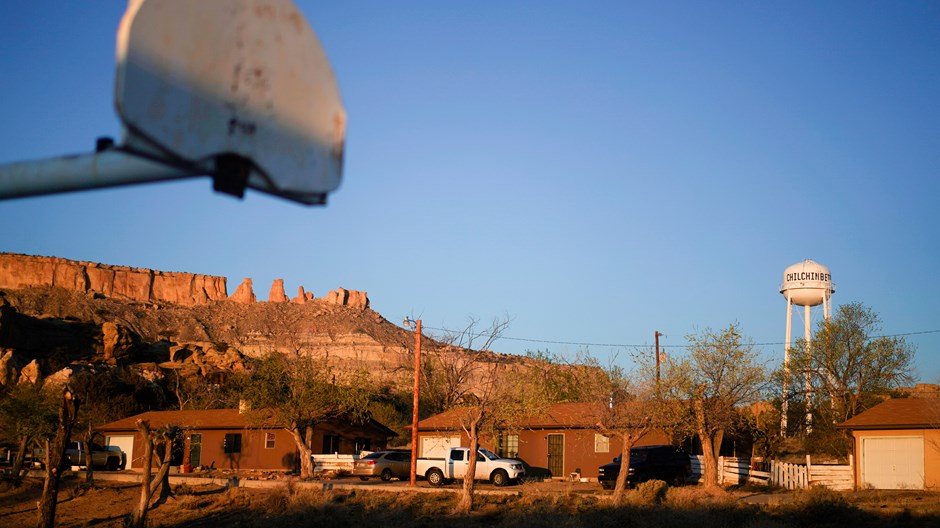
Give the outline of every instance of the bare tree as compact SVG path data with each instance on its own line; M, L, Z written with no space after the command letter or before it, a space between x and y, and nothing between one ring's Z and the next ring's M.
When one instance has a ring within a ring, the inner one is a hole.
M621 444L620 467L612 498L616 504L624 499L630 464L630 450L641 440L655 429L662 426L662 402L656 395L655 381L649 374L648 369L639 368L633 372L628 372L621 367L614 364L612 360L604 369L599 369L602 375L593 377L589 386L593 394L591 402L597 420L596 427L599 432L607 437L619 439ZM586 357L587 364L597 366L596 361Z
M180 410L192 410L228 408L235 404L237 399L232 393L231 387L225 383L226 376L220 372L215 378L222 378L217 382L212 382L201 373L197 367L185 369L165 369L166 379L165 383L168 390L176 398L176 402Z
M66 446L69 441L72 427L76 420L80 403L67 385L62 392L62 400L59 415L59 429L52 441L46 440L46 463L46 475L41 499L39 505L39 518L37 526L41 528L53 528L55 524L55 516L59 483Z
M115 412L115 407L108 392L110 385L107 381L110 376L110 372L97 373L90 371L82 371L73 376L70 381L71 387L82 403L78 416L76 426L79 431L79 441L83 443L86 469L85 478L85 486L91 487L94 482L94 468L92 458L92 444L96 435L95 428L120 417Z
M136 426L144 441L144 450L143 465L141 477L141 490L138 503L131 516L131 525L137 528L142 528L146 526L147 513L151 507L150 502L157 489L152 486L152 482L161 482L161 490L168 491L168 472L171 461L174 441L179 437L179 428L173 424L152 431L149 421L144 420L138 420ZM153 456L155 452L162 454L162 458L157 457L160 462L156 475L152 475Z
M527 371L522 367L522 361L494 353L490 350L510 324L509 318L494 319L488 327L480 329L478 318L470 317L467 326L463 329L443 336L440 341L450 346L451 356L436 356L439 365L448 365L446 369L430 369L431 374L442 376L447 386L443 393L449 395L441 404L446 409L459 409L457 416L460 426L469 439L468 465L456 509L457 513L468 513L473 509L477 455L482 436L495 437L500 429L512 429L522 417L534 414L549 402L542 387L530 385L522 380Z
M663 412L678 430L696 434L701 441L704 457L704 480L707 487L718 486L718 458L722 441L726 431L733 427L737 417L736 406L755 402L761 395L767 378L765 367L751 343L740 334L737 323L733 323L727 328L718 332L707 329L700 334L687 334L688 356L666 361L661 387L665 403Z
M422 412L428 414L435 414L459 405L474 395L474 391L485 373L482 366L492 354L490 350L493 344L510 325L510 318L494 319L487 328L481 330L479 318L471 316L463 330L448 331L427 344L422 360L421 385L422 400L421 404Z

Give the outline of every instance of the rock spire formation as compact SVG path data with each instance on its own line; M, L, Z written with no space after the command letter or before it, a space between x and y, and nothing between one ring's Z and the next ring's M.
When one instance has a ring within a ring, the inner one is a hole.
M0 252L0 289L18 289L40 287L57 287L92 296L150 303L172 303L190 307L228 299L236 303L249 304L257 302L251 278L246 278L229 298L227 294L227 281L226 277L179 272L171 272L70 260L56 257L34 256ZM322 300L329 303L368 310L370 303L366 292L339 288L328 293ZM314 296L300 285L297 297L290 299L285 292L283 278L273 281L268 297L268 302L290 302L301 304L314 300Z
M273 283L268 296L268 302L287 302L290 300L286 295L284 288L284 283L283 279L276 279Z

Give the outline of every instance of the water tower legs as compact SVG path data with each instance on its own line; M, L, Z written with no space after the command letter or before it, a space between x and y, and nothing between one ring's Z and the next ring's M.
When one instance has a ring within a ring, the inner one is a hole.
M786 338L785 343L784 366L783 391L783 395L781 411L781 436L786 437L788 421L787 419L789 398L788 393L790 377L789 364L790 345L792 334L792 300L788 291L787 298Z
M811 372L808 368L804 373L805 382L804 387L805 392L804 396L806 405L806 411L804 424L806 429L807 434L812 432L812 392L813 394ZM813 366L810 359L811 335L811 307L807 305L804 308L804 318L807 368Z

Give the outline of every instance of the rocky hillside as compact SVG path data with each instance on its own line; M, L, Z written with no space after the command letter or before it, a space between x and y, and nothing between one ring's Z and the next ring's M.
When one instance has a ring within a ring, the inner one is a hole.
M337 369L367 369L377 381L393 387L409 385L414 336L370 309L367 294L339 288L317 299L301 289L293 300L284 293L282 280L275 281L266 302L256 302L250 278L245 280L231 297L227 295L225 278L113 266L55 258L0 253L0 385L52 375L84 365L136 365L159 374L160 369L180 369L206 376L243 369L245 358L271 352L316 354L328 358ZM430 339L424 341L425 350L443 350L456 354L470 351L448 349Z

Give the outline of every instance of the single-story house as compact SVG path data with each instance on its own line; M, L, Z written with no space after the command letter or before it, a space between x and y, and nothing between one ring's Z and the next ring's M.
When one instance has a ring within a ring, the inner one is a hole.
M143 468L144 444L136 425L138 420L148 420L152 430L169 425L178 425L183 431L183 448L173 463L226 469L292 470L299 466L298 451L292 435L283 428L259 426L249 421L245 414L236 409L165 411L150 411L107 424L96 429L104 436L106 445L118 446L127 454L127 468ZM386 447L389 438L397 436L395 432L373 420L360 424L336 420L318 424L313 433L314 454L356 454L360 451L380 450Z
M599 466L610 462L621 452L621 443L618 437L609 438L598 432L594 424L598 422L595 405L587 403L562 403L552 405L544 414L523 419L511 430L500 432L496 438L488 437L481 438L481 445L506 458L517 458L523 460L531 466L547 468L554 477L564 478L576 473L585 478L597 478ZM418 423L419 457L440 457L451 447L469 447L469 438L463 431L460 424L460 417L464 410L457 408L424 419ZM673 444L672 439L662 431L655 430L643 437L636 445Z
M841 429L851 429L854 439L856 485L860 489L940 489L940 398L902 398L887 400L838 425Z

